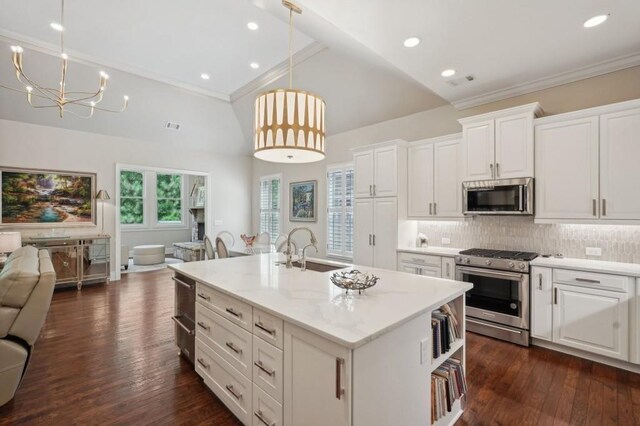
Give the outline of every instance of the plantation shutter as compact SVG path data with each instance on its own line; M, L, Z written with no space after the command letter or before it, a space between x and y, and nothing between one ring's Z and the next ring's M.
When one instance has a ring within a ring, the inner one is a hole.
M280 211L281 189L280 176L268 176L261 178L260 184L260 232L269 232L272 244L280 233L281 226L280 221L281 212Z
M327 175L327 254L342 257L352 257L353 251L353 180L354 175L352 165L329 168Z

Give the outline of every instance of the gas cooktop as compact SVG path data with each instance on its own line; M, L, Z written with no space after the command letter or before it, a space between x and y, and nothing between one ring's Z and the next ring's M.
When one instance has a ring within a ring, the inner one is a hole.
M484 249L472 248L474 249L464 250L459 253L460 255L481 257L485 258L500 259L516 260L525 261L530 261L538 257L538 253L528 252L512 251L502 250Z

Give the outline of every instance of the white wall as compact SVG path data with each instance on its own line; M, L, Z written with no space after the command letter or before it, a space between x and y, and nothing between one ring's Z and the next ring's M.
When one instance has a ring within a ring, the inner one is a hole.
M318 222L309 224L319 240L320 257L326 257L326 169L328 165L352 161L351 148L396 139L411 141L455 133L462 131L457 119L537 101L541 103L547 115L555 114L633 99L640 98L640 67L636 67L536 92L462 111L458 111L450 105L439 107L414 114L341 133L328 136L326 144L326 159L320 162L303 165L285 165L253 159L253 229L255 233L259 228L259 182L260 176L279 173L283 175L283 233L300 224L288 220L288 206L289 200L288 187L290 182L318 179ZM340 109L340 104L333 104L326 107ZM332 128L329 121L327 127Z
M246 232L250 227L251 198L249 189L251 184L251 159L246 156L231 156L203 150L187 149L179 142L163 142L161 148L157 143L44 126L0 119L0 166L51 169L97 173L97 188L107 190L111 196L115 197L115 163L129 164L206 172L210 174L210 186L208 194L213 202L207 218L213 226L214 220L222 220L223 225L211 228L214 234L224 229L229 230L237 235ZM113 236L115 225L114 200L105 203L105 231ZM67 228L71 234L98 233L100 228L90 226L79 228ZM112 239L111 254L113 272L115 253L114 238ZM36 229L23 230L23 235L30 235L43 231ZM101 208L97 208L99 225ZM13 229L7 225L3 230Z

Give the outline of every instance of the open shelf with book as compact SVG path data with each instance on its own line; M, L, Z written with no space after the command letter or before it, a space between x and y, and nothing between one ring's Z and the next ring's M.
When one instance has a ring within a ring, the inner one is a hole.
M463 402L466 397L465 358L465 326L464 322L465 314L464 295L454 299L433 311L431 316L432 338L432 358L429 368L431 384L430 388L431 412L431 423L436 426L445 425L452 425L459 419L463 412Z

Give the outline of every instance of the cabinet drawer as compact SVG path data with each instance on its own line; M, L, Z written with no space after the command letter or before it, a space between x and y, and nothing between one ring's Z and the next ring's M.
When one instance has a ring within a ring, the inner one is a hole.
M280 349L283 349L283 320L273 315L267 313L258 309L254 309L253 314L253 334L270 343Z
M280 402L282 401L283 389L283 351L254 336L253 349L253 382L273 398Z
M250 378L252 375L251 367L252 363L252 334L225 319L211 310L198 303L196 309L196 335L206 344L223 358L246 376Z
M200 283L197 283L196 294L196 300L203 305L211 309L218 314L251 333L252 327L252 306Z
M440 256L427 255L411 253L406 253L400 252L398 255L398 261L404 263L410 263L420 265L433 266L439 268L441 267L441 260Z
M276 401L267 394L264 391L254 384L253 389L253 426L281 426L283 423L283 412L282 405Z
M250 424L252 413L252 401L253 391L251 381L239 372L232 366L223 359L215 352L207 347L199 338L196 338L196 359L195 368L197 373L204 379L205 383L244 424Z
M560 269L554 269L554 282L599 289L604 289L627 293L630 288L629 278L624 276L604 274Z

